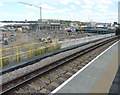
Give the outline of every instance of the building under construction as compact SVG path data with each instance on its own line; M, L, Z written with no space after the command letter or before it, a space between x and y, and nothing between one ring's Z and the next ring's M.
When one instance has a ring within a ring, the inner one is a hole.
M46 19L42 20L42 22L38 20L38 22L39 23L35 24L33 29L37 31L45 30L52 31L58 31L62 30L62 26L60 22L60 20L53 20L49 19Z

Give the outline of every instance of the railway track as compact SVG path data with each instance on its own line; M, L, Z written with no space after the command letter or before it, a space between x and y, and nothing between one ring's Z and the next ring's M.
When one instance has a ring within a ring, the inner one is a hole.
M6 94L13 93L11 94L20 93L49 93L51 92L57 87L69 78L83 67L92 60L103 51L119 39L116 37L114 38L113 38L106 40L101 43L101 42L94 45L86 48L78 52L67 57L57 61L53 63L51 63L45 66L44 67L34 71L35 72L29 72L31 73L22 76L6 83L2 85L2 92L0 94Z

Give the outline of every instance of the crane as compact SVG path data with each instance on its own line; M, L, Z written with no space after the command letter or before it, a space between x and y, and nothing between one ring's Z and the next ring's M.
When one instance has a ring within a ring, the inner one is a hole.
M40 6L41 7L30 4L23 2L17 2L25 5L27 5L32 6L40 9L40 19L42 23L42 12L41 14L42 7Z

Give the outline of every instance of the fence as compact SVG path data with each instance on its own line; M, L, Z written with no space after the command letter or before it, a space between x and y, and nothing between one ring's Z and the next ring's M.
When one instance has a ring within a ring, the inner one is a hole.
M1 67L2 69L2 67L11 63L17 62L17 63L21 61L25 60L29 58L31 58L35 56L43 54L49 52L59 49L57 42L57 40L51 40L49 41L36 43L30 44L19 46L12 47L8 48L0 49L0 53Z

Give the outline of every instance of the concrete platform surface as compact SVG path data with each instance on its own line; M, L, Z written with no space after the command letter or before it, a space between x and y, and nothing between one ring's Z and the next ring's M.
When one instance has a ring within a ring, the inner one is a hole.
M53 93L109 93L109 91L115 76L118 69L118 55L120 52L120 48L118 48L118 44L120 44L120 42L119 42L115 43L115 44L111 46L106 50L94 59L84 67L83 68L83 69L79 71L66 81L52 92Z
M120 95L120 65L119 68L117 72L111 87L109 91L109 94L114 93L119 93Z

